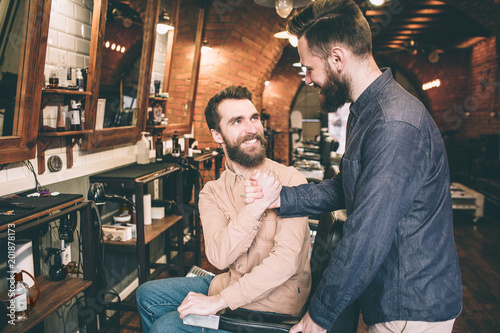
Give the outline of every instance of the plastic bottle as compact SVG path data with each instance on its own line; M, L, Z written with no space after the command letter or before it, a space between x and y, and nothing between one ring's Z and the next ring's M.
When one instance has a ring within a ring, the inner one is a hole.
M81 69L77 69L76 72L76 85L78 86L78 90L80 91L84 91L83 79L83 75L82 74Z
M150 145L149 141L146 137L145 135L150 133L146 132L141 132L142 136L141 140L137 143L137 163L140 164L146 164L150 163L149 153L150 151Z
M161 135L159 135L156 144L156 162L163 162L163 143Z
M15 283L14 294L12 298L14 299L14 305L15 315L14 322L21 322L27 320L29 316L29 302L28 304L29 289L28 285L23 281L22 276L22 272L18 272L14 274L15 276Z

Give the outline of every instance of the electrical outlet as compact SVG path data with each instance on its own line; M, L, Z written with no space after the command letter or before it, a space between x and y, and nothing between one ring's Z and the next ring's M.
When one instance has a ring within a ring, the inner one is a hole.
M70 261L71 263L71 246L68 245L61 253L61 260L63 265L67 265Z
M153 200L159 200L159 179L155 179L153 182L154 186Z

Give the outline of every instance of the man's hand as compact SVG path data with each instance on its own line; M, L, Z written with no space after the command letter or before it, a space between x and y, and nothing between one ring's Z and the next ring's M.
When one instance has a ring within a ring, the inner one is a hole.
M245 203L248 204L255 202L255 199L260 199L266 197L266 202L270 203L267 208L276 208L280 207L280 199L281 185L278 180L274 173L269 168L265 168L261 170L256 170L250 178L250 180L246 180L244 183L246 195L245 199Z
M291 328L289 332L292 333L302 332L305 333L323 333L327 332L327 330L318 325L313 321L308 312L306 312L306 313L303 317L300 322Z
M179 315L182 320L187 314L207 315L216 314L218 311L227 307L227 305L223 298L218 294L217 295L209 296L202 294L193 292L189 292L186 297L178 308Z
M245 188L245 202L250 213L257 218L268 208L275 208L280 206L280 193L282 187L278 180L276 175L269 168L263 168L265 169L255 171L255 173L249 178L251 179L244 182Z

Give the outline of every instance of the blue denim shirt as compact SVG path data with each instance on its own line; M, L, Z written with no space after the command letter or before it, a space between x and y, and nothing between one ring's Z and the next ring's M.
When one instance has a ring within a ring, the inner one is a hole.
M349 110L357 119L352 129L340 167L341 172L334 178L316 185L312 183L294 187L284 187L281 193L280 216L295 216L317 214L345 208L348 216L344 226L344 237L335 251L308 308L312 319L323 328L330 328L343 309L353 301L359 300L365 323L369 325L382 322L401 320L434 322L447 320L457 317L462 308L462 285L453 233L453 222L448 163L443 141L433 120L423 104L407 92L394 80L389 68L362 93Z

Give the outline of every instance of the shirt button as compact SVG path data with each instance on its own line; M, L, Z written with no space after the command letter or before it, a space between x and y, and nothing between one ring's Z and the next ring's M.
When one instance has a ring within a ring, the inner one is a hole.
M230 219L230 216L227 216L227 220L230 221L231 217Z
M237 267L238 270L242 270L243 267L240 263Z
M255 227L252 229L257 230L260 228L258 226L253 226Z
M244 192L243 194L242 192L240 195L241 198L244 198L245 196Z
M267 211L266 213L265 211L263 214L264 217L267 217L268 215Z
M243 180L243 176L241 175L237 178L239 178L239 180Z

